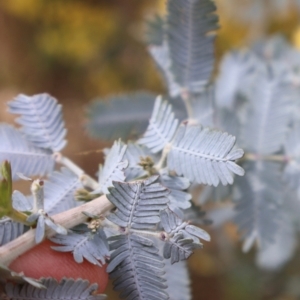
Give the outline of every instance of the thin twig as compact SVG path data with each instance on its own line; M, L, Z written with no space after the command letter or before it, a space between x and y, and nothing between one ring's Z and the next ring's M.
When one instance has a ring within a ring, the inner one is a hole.
M95 215L103 215L114 207L109 201L105 195L97 198L92 201L64 212L51 216L55 223L59 224L68 229L87 221L87 217L81 212L85 211ZM7 266L19 256L31 249L36 245L35 240L35 229L32 229L27 232L21 236L5 245L0 248L0 264ZM53 236L55 233L54 231L48 228L46 231L46 236L49 237Z

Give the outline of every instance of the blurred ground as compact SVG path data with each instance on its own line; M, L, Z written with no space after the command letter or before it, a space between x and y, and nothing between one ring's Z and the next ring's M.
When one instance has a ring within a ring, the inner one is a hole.
M92 175L97 171L98 165L102 160L102 153L97 151L110 144L90 139L84 131L85 106L94 98L128 91L147 90L157 93L164 91L161 79L143 44L144 28L144 20L155 13L164 9L164 1L160 0L143 1L139 0L81 0L11 0L0 2L0 122L12 122L13 118L6 113L6 103L21 92L29 95L46 92L56 97L62 105L68 131L68 145L64 153ZM286 284L283 279L285 272L297 275L300 263L298 258L288 265L282 273L264 274L257 270L253 262L253 253L243 255L237 242L236 229L229 226L223 229L223 233L211 232L213 242L205 245L205 249L200 251L189 260L189 264L192 276L194 299L226 300L239 299L274 299L287 300L296 298L285 296ZM299 17L292 5L281 14L267 14L264 18L264 22L244 22L233 17L234 9L244 1L235 2L230 9L229 0L219 0L222 27L217 42L216 54L218 59L229 48L245 45L267 34L279 31L299 45ZM112 291L109 291L110 299L116 299Z

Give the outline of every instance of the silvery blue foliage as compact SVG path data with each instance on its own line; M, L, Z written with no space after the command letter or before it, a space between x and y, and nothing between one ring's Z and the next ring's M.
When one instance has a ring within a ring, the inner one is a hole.
M99 189L94 190L94 193L101 193L108 194L109 192L108 188L112 186L112 181L124 181L125 179L124 169L128 166L128 161L123 159L127 146L121 143L121 140L115 142L113 146L110 150L106 158L104 166L100 166L99 175Z
M263 249L259 249L256 259L257 264L262 268L268 270L272 271L277 270L283 267L290 259L294 253L296 249L296 229L290 216L286 213L284 213L280 221L280 226L276 233L274 238L274 242L269 244ZM284 251L281 250L284 244Z
M53 215L70 209L79 205L80 205L80 202L76 201L74 196L75 190L82 188L82 184L77 176L73 172L66 168L62 168L60 171L56 171L51 174L44 184L44 193L45 197L44 202L44 209L49 215Z
M221 201L231 197L232 191L232 185L228 185L224 186L225 185L220 185L216 187L210 186L205 186L202 191L197 200L197 204L203 205L204 204L211 200L214 201Z
M159 18L153 23L149 51L163 72L167 82L170 99L170 104L158 97L151 115L154 96L144 93L111 99L111 104L94 103L89 108L90 121L88 126L94 135L97 130L102 138L110 138L118 132L125 137L139 135L146 126L145 120L151 116L150 123L143 137L137 140L142 146L131 143L127 145L118 140L111 148L99 173L99 188L91 192L95 194L104 193L115 207L100 226L110 225L119 234L110 236L110 253L102 229L93 234L73 232L65 236L57 235L53 240L60 244L56 250L73 252L76 261L81 262L85 259L100 266L110 254L111 260L107 269L121 298L134 299L189 299L188 280L184 268L172 269L183 277L178 285L165 268L165 264L180 262L188 258L196 248L202 247L201 239L209 242L210 238L205 231L191 224L188 219L200 224L196 217L203 215L192 206L191 211L180 211L190 207L191 196L187 190L190 183L216 186L221 183L227 187L215 190L211 187L205 187L206 197L203 202L213 195L231 198L235 201L237 214L235 220L244 239L244 250L249 250L254 244L258 244L258 264L267 268L279 267L289 259L295 246L296 218L286 207L287 201L283 201L289 194L284 185L282 175L296 190L299 182L298 161L298 120L300 109L298 95L299 71L296 66L300 66L299 55L277 39L267 45L263 43L247 51L236 51L227 55L222 62L219 77L215 83L209 84L214 63L213 44L218 21L213 0L168 0L166 18ZM48 169L36 162L24 166L37 174L53 171L54 161L51 154L62 149L65 143L65 131L58 106L52 97L43 95L34 97L20 96L10 104L11 112L21 114L20 123L29 142L17 130L4 128L3 158L7 159L14 158L15 145L19 145L25 153L29 147L34 154L32 160L40 153L51 159L52 167ZM45 210L51 215L77 206L72 193L81 186L78 177L64 169L60 173L54 172L45 184ZM43 239L46 225L59 232L63 230L42 212L30 215L29 220L37 219L37 241ZM44 105L53 114L43 121L48 133L43 132L40 122L31 122L32 109L24 109L34 103L38 109L35 117L44 110L38 106L39 97L45 101ZM181 114L178 122L175 106L179 99L188 111ZM232 205L217 220L229 219L233 212ZM70 280L66 285L73 286L67 295L71 298L77 288ZM244 176L244 167L247 173L244 178L238 177L232 189L225 185L232 184L235 175ZM156 242L158 238L164 243L162 257ZM238 162L245 152L235 147L236 137L238 145L246 149L246 154L242 161ZM142 158L149 158L149 166L142 168ZM16 206L20 207L21 198L20 194L15 196ZM16 293L27 293L27 289L21 290L16 288ZM51 291L57 288L48 283ZM283 242L287 247L287 251L282 247ZM23 209L29 206L24 202ZM215 128L226 130L229 134Z
M36 146L40 148L44 148L55 152L60 151L65 147L66 143L65 137L66 135L66 131L62 117L62 106L58 104L56 99L47 94L40 94L32 96L28 96L21 94L16 97L13 101L9 102L9 113L22 115L15 121L22 126L21 130L25 133L26 138Z
M170 202L169 206L175 205L175 207L180 207L178 208L186 209L190 207L191 203L192 195L185 191L189 188L190 184L189 180L187 178L183 177L176 176L168 174L167 170L163 169L160 173L160 182L161 182L163 186L167 187L170 191L168 198Z
M111 140L119 138L126 139L133 136L135 137L143 133L147 126L151 113L152 108L156 95L146 92L137 92L135 93L118 95L109 97L108 99L95 99L89 106L87 110L88 116L87 131L92 137L99 138L106 140Z
M149 125L143 137L137 141L138 143L146 146L154 153L161 151L167 144L171 142L177 129L178 124L178 120L176 119L172 110L172 106L165 101L163 101L161 97L157 97L153 110L152 115L149 121Z
M153 176L145 180L130 183L114 182L114 187L109 189L110 193L107 197L116 207L116 211L108 216L108 219L121 227L129 227L135 229L152 229L160 220L159 214L161 210L166 209L167 205L169 201L168 196L169 192L164 186L157 182L159 176Z
M244 150L254 153L259 153L264 155L274 153L282 149L282 146L288 132L288 126L290 122L294 101L293 97L294 95L293 91L294 87L290 83L286 82L286 74L285 72L275 75L273 67L270 67L257 75L256 84L252 94L251 101L249 104L247 121L243 127L242 138ZM253 130L254 126L258 126L259 130Z
M165 260L165 267L167 282L168 286L167 291L171 300L188 300L192 299L191 286L189 285L191 285L187 263L186 261L179 261L179 262L175 264L171 264L169 260Z
M41 281L45 288L39 289L29 284L21 285L15 285L11 283L8 283L5 288L7 294L11 300L29 299L34 300L48 300L52 299L61 300L69 299L76 300L102 300L106 299L106 295L95 294L98 288L98 284L90 284L87 280L77 279L78 280L64 278L59 283L57 280L50 278L43 278Z
M170 152L168 153L167 166L169 170L174 170L179 175L183 175L191 181L211 185L217 186L220 181L223 185L232 184L233 182L233 173L242 176L244 175L244 170L234 162L236 160L242 157L244 153L242 149L234 149L235 137L223 132L197 126L181 125L178 130L170 148Z
M113 279L114 289L121 292L119 297L130 299L142 299L146 300L151 299L169 299L168 294L164 291L167 287L166 280L163 276L164 274L164 267L163 258L158 254L158 250L154 245L153 241L147 238L134 234L125 234L110 238L111 243L110 247L113 251L111 255L111 259L107 269L110 274L110 278Z
M220 99L216 99L216 122L220 127L237 136L238 143L245 151L245 157L241 165L246 171L245 177L236 179L232 192L226 193L226 197L233 197L237 204L237 215L235 219L240 229L244 242L244 250L248 250L256 243L258 247L258 254L257 261L261 267L269 268L282 266L292 254L293 250L287 251L277 246L279 242L284 240L290 245L295 244L293 229L283 228L282 223L283 213L286 209L288 198L292 197L290 191L298 189L299 176L298 167L298 152L299 86L299 70L300 54L295 50L281 37L274 37L269 40L255 44L248 52L241 51L228 54L223 61L219 79L220 83L216 85ZM235 74L235 79L228 80L231 101L226 100L226 92L223 98L221 93L226 90L224 84L232 72L240 72L239 76ZM267 260L268 253L277 253L272 256L272 260ZM239 84L235 80L239 78L244 84ZM218 191L216 190L211 194L218 195ZM291 210L287 214L291 215ZM292 245L289 249L293 249Z
M106 260L110 257L108 244L106 240L106 235L102 229L98 229L95 233L91 233L89 230L79 231L72 231L68 232L68 235L63 235L57 234L50 240L53 242L62 246L52 246L51 248L57 251L62 252L73 252L74 260L78 263L82 263L84 258L93 264L100 266L100 267L105 264Z
M26 229L26 226L25 226L21 223L16 222L10 219L10 218L5 217L1 219L0 220L0 246L2 246L11 241L15 239L24 233Z
M298 191L298 194L300 194L300 158L300 134L299 136L300 130L300 123L298 122L294 124L290 131L288 137L285 142L284 146L285 152L289 159L284 169L283 177L286 183L293 189Z
M283 192L284 188L282 180L280 176L280 170L282 166L276 162L259 161L257 162L247 162L244 166L247 176L243 178L237 178L235 190L233 196L237 204L236 208L237 212L235 222L239 225L239 229L243 236L244 241L243 250L248 251L256 241L259 248L264 249L269 244L273 243L279 227L279 223L282 215Z
M210 237L208 233L203 230L199 228L182 221L173 211L169 210L165 210L161 212L161 224L165 231L167 232L168 236L165 240L165 246L164 244L163 254L164 258L171 258L171 264L180 261L185 260L192 254L194 249L203 247L199 240L200 238L207 241L210 241Z
M171 69L172 66L170 58L169 48L167 43L165 40L159 45L150 45L149 44L148 49L151 55L164 75L166 80L170 96L172 97L176 97L180 95L181 91L181 86L175 81L174 76L170 69Z
M32 197L27 197L20 192L16 190L15 190L12 195L12 200L14 209L24 212L25 211L31 211L33 208L33 201Z
M214 43L215 35L211 33L218 28L218 17L214 13L216 9L215 4L209 0L169 0L167 4L168 13L167 18L166 32L168 45L170 53L171 65L171 69L176 81L181 87L181 89L190 93L200 93L209 80L213 69L214 61Z
M124 155L124 159L128 161L128 166L125 170L126 181L131 181L131 180L146 176L148 175L147 171L140 165L141 159L144 158L149 157L153 162L154 163L157 159L150 150L147 147L130 142L127 144L127 148L126 151Z
M40 210L37 212L32 213L27 219L27 222L31 223L36 222L35 242L37 244L43 241L45 237L45 234L46 226L50 228L57 233L63 235L67 235L67 229L60 225L55 223L44 211Z
M257 63L257 59L253 53L246 51L232 51L225 55L223 59L219 68L219 73L215 83L215 102L219 108L226 108L230 110L234 109L238 95L246 95L251 92L252 84L254 80L256 75Z
M55 162L52 156L50 151L46 149L42 149L35 146L26 139L22 133L18 130L9 125L1 124L0 127L0 137L1 141L0 146L0 161L9 160L12 166L12 175L13 179L18 179L17 173L19 172L29 177L37 175L44 175L51 172L53 170Z
M73 172L66 168L61 168L61 171L55 171L51 173L47 180L44 181L44 206L43 208L47 214L52 215L62 212L75 207L81 204L81 203L75 200L74 194L76 190L82 188L82 184L77 176ZM18 191L14 191L13 195L13 205L15 209L22 211L31 211L33 208L33 200L32 196L25 196Z

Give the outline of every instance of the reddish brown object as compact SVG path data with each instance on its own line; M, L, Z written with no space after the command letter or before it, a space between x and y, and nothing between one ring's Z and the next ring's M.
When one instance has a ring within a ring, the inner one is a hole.
M87 279L91 283L97 283L99 287L97 292L103 293L108 283L108 275L106 272L106 266L101 268L88 262L85 259L84 262L79 264L74 261L72 253L64 253L55 251L50 248L50 246L56 245L51 242L46 240L18 258L9 266L15 272L23 272L27 276L38 279L42 277L52 277L60 281L63 277L76 279L78 278Z

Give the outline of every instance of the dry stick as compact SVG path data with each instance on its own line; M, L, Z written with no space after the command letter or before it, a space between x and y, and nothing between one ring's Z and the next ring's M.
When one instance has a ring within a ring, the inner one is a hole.
M68 229L87 221L87 217L81 212L85 211L95 215L103 215L114 207L104 194L103 196L97 198L92 201L64 212L51 216L55 223L59 224ZM36 246L35 237L35 233L36 229L32 229L16 239L1 247L0 248L0 264L7 266L19 256ZM55 232L48 227L46 230L46 236L49 237L55 235Z

